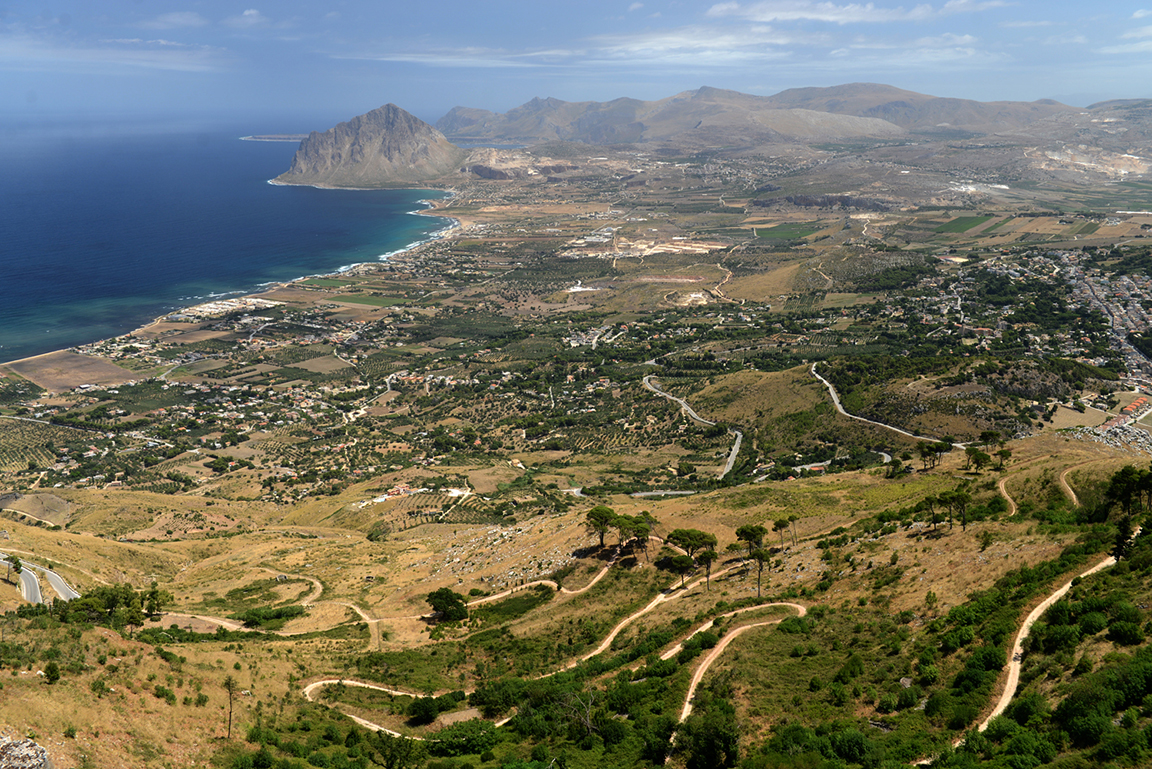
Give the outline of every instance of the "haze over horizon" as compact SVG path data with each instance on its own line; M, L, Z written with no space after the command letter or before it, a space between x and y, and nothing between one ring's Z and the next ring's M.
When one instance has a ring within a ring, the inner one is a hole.
M392 101L431 123L457 104L503 112L538 96L568 100L657 99L705 85L763 95L798 87L873 81L928 94L986 101L1052 99L1079 106L1107 99L1143 97L1152 75L1152 8L1126 2L1086 7L1066 1L949 0L922 3L773 0L686 3L661 0L595 0L546 4L504 0L482 4L447 0L434 6L347 1L323 6L294 0L264 5L217 0L195 0L98 4L64 0L51 9L21 0L0 10L0 111L9 123L33 124L64 119L261 119L253 131L318 129Z

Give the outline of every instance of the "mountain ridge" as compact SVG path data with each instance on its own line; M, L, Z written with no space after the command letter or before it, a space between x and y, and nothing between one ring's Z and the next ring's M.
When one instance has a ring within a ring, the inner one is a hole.
M455 107L435 124L445 134L472 140L498 140L530 143L559 140L601 144L665 140L705 128L747 131L749 140L771 140L894 136L903 132L944 126L981 133L1016 130L1053 115L1073 112L1077 109L1048 99L1031 102L987 102L927 95L880 84L853 83L836 86L789 89L769 97L706 86L654 101L621 98L606 102L567 102L553 98L535 98L503 114L473 108ZM790 114L800 109L827 116L821 120Z

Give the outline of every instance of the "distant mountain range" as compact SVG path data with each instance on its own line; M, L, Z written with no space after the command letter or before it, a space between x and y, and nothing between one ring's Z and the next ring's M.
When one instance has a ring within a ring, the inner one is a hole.
M652 102L623 98L607 102L574 102L537 98L503 114L475 108L455 107L432 127L391 103L303 140L290 170L276 179L280 183L344 187L389 186L441 179L462 172L504 179L480 153L465 151L451 142L489 144L536 144L559 141L598 145L656 143L684 148L749 147L771 144L808 144L833 141L897 139L912 134L950 138L997 133L1083 141L1091 137L1113 151L1132 152L1122 145L1149 138L1146 119L1126 134L1106 127L1116 120L1085 118L1086 111L1049 100L1030 102L986 102L930 96L879 84L857 83L824 88L790 89L769 97L705 87ZM1129 117L1148 113L1148 100L1117 100L1088 108Z
M566 102L555 99L535 99L504 114L457 106L435 124L440 131L458 141L494 141L528 143L558 140L605 144L667 140L743 138L745 143L789 140L812 141L841 138L898 136L905 132L949 128L979 133L1018 129L1037 120L1077 109L1049 100L1033 102L985 102L929 96L884 85L861 83L831 87L790 89L769 97L705 87L652 102L623 98L607 102Z

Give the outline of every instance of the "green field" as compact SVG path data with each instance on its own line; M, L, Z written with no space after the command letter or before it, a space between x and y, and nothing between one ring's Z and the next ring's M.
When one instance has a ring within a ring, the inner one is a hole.
M952 233L954 234L963 233L988 221L995 217L988 215L977 216L959 217L951 221L937 227L934 231L938 233Z
M990 226L985 230L985 234L993 231L1007 224L1017 218L1013 216L1008 216L1003 219Z
M369 305L379 307L388 307L403 304L409 301L405 298L399 297L390 297L366 295L339 295L333 298L336 301Z
M314 278L298 282L305 286L328 287L343 287L357 284L357 281L343 280L328 278Z
M757 230L758 237L773 239L797 239L809 236L823 228L822 224L818 222L808 223L790 223L778 225L770 228Z

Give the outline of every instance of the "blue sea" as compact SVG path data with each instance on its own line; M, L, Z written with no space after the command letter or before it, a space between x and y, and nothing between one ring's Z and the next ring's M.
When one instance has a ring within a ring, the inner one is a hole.
M251 292L265 284L332 272L355 263L374 261L432 237L451 223L444 218L415 215L423 200L444 196L432 190L328 190L270 185L267 181L289 168L297 143L242 141L238 138L255 131L231 127L206 129L161 128L132 130L9 129L0 133L0 361L12 360L125 333L168 311L220 296Z

